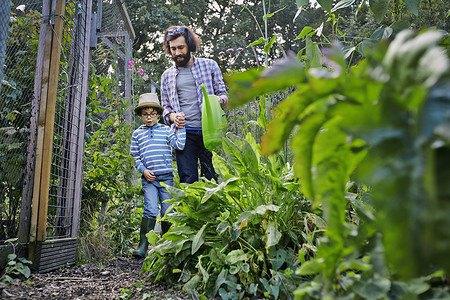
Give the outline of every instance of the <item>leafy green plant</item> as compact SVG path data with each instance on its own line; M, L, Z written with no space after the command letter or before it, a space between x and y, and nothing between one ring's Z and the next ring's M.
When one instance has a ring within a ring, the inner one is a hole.
M6 226L0 227L0 240L6 240L17 235L20 206L22 195L23 181L27 156L27 143L29 135L29 128L31 108L30 102L33 97L33 86L38 44L40 21L40 12L30 10L27 14L17 13L15 9L11 11L10 25L8 29L7 44L3 69L3 79L1 84L0 99L0 170L0 218Z
M265 157L260 156L260 147L249 133L244 139L228 133L223 140L223 148L226 159L214 154L214 164L222 179L220 184L213 182L200 182L168 188L174 197L172 201L176 212L167 218L176 225L161 238L152 231L147 236L153 247L145 261L142 272L147 272L150 279L182 284L185 291L196 297L203 293L209 297L219 296L225 299L241 299L248 296L261 296L265 294L276 299L293 299L292 289L303 279L294 272L298 266L298 262L313 256L316 250L316 241L325 226L320 216L320 210L313 210L309 202L302 195L299 184L292 176L291 169L280 155Z
M137 281L135 284L130 287L130 289L122 289L121 294L118 298L119 299L130 299L133 295L140 295L145 288L145 286L141 281ZM142 295L142 299L150 299L149 296L152 296L145 293Z
M265 67L269 67L269 53L272 47L278 38L277 34L272 35L272 37L269 37L268 28L268 19L278 12L284 9L284 8L278 10L272 13L267 13L267 10L270 9L270 0L268 2L268 9L266 6L265 0L263 0L262 3L263 12L264 12L263 18L264 30L261 27L257 19L250 9L246 5L243 9L247 10L250 14L254 20L257 26L261 36L257 41L255 41L248 45L248 47L252 47L257 45L264 44L263 52L265 57Z
M302 275L317 275L313 281L302 284L296 294L299 299L320 299L341 297L347 299L358 297L378 299L392 293L398 296L434 294L430 282L441 287L446 282L441 269L448 273L450 266L446 255L450 248L448 232L449 224L448 187L444 182L449 175L449 137L446 133L449 125L449 60L437 45L443 36L437 32L427 32L417 35L410 31L403 31L390 43L386 41L379 43L368 59L350 68L347 74L343 51L338 47L326 50L325 61L327 68L307 68L294 56L281 60L268 70L252 70L233 76L227 80L230 91L230 102L236 104L246 103L257 96L293 86L298 88L274 109L274 117L262 139L262 154L267 155L278 151L286 140L293 134L291 145L296 155L294 170L300 181L305 196L324 208L324 217L328 225L314 259L303 264L299 270ZM371 206L352 204L361 221L358 227L345 221L349 196L346 192L346 185L351 177L372 187ZM413 279L428 287L420 291L410 289ZM445 287L443 293L449 293Z
M363 0L356 8L357 13L361 8L362 6L368 4L377 21L379 22L385 17L389 10L390 6L394 3L394 5L398 5L398 1L380 1L372 0L367 3ZM355 4L355 0L343 0L335 2L331 0L317 0L318 4L327 12L331 14L335 11ZM402 1L406 4L406 9L411 13L417 16L418 14L420 1L414 0L406 0ZM297 5L299 9L298 15L300 13L303 7L309 4L309 0L296 0Z
M103 248L110 245L96 243L106 237L110 238L115 246L115 252L125 256L133 246L132 242L138 237L134 232L138 226L141 211L137 208L142 200L139 197L141 193L135 183L136 179L136 172L133 167L134 161L129 154L129 147L131 136L131 124L127 124L124 117L130 101L115 95L119 93L114 78L103 77L95 74L95 69L91 69L90 82L91 91L88 103L87 116L88 124L87 128L84 163L82 215L81 233L84 244L80 244L80 254L86 253L86 258L78 257L82 260L92 257L102 259L94 254L111 251ZM91 247L95 245L99 246L98 252Z
M19 257L14 253L10 253L7 258L7 264L1 275L0 280L0 287L5 286L14 282L14 278L19 278L17 277L23 276L28 279L31 274L29 266L32 262L28 260L23 257ZM13 242L14 242L18 239L17 238L9 239L4 242L12 245L13 249L15 249Z

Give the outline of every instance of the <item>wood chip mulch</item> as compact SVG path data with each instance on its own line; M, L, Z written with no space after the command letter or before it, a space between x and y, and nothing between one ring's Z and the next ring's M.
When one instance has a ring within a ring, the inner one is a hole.
M143 261L130 258L119 257L104 264L92 263L65 268L43 274L33 273L28 279L18 280L13 284L6 287L0 290L0 299L95 299L169 299L180 300L189 299L186 294L179 290L170 288L158 283L146 282L144 276L139 278L139 273L141 269Z

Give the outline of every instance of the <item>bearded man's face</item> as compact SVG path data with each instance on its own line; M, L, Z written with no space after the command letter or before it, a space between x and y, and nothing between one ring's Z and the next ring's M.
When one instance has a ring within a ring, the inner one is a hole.
M177 38L171 41L169 41L169 45L172 58L174 61L177 67L182 67L186 66L189 62L191 58L191 54L189 50L188 51L188 46L186 42L185 37L181 35Z

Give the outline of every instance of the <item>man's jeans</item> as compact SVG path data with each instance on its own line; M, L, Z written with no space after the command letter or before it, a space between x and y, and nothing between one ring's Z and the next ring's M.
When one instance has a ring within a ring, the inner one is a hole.
M208 180L215 179L217 182L217 175L213 167L212 160L212 153L204 147L202 132L201 130L186 130L186 142L184 150L176 150L176 160L181 184L182 183L192 183L198 181L199 177L198 172L198 161L200 164L201 176L207 178Z
M148 218L156 218L160 211L161 217L165 216L167 209L170 207L171 203L164 202L164 200L171 199L172 195L159 183L163 182L167 185L174 186L173 174L170 173L157 176L155 180L150 182L142 177L142 186L144 193L144 208L143 217ZM161 210L159 210L159 202L161 206Z

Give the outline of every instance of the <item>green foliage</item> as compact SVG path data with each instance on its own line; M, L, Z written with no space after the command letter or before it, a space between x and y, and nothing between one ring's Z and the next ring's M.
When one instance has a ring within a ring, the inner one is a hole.
M103 259L94 253L109 253L111 245L99 243L106 236L110 238L115 246L115 252L124 255L132 248L133 234L139 223L140 211L136 210L140 193L138 188L133 182L133 178L136 182L136 172L134 168L134 161L129 154L129 147L131 136L131 125L126 123L124 119L126 109L129 105L129 100L115 96L118 92L115 79L96 75L92 68L90 82L91 92L88 100L87 117L87 128L85 149L82 204L82 214L80 254L84 253L86 257L79 257L80 260ZM92 249L97 245L101 249Z
M22 276L28 279L31 274L29 266L32 262L28 260L23 257L19 257L14 253L8 255L7 260L7 264L5 268L2 272L0 279L0 287L5 286L14 282L14 278L18 278ZM10 243L13 247L15 247L13 243L18 239L16 238L4 241L6 243Z
M13 278L17 278L21 276L27 278L31 275L31 271L28 265L30 265L32 262L22 257L18 258L16 254L8 254L8 262L2 275L0 281L0 286L9 284L13 282Z
M382 21L388 12L390 5L396 1L386 0L368 0L369 6L375 17L378 22ZM333 7L333 1L329 0L321 0L317 1L322 8L326 11L330 13L335 11L352 5L356 1L343 0L337 1ZM418 15L420 0L402 0L405 4L408 11L416 16ZM297 2L297 6L300 8L309 4L308 2Z
M223 179L220 184L212 182L200 182L168 188L172 195L175 212L167 218L176 225L161 238L151 231L147 236L153 247L145 261L142 272L148 272L150 279L182 284L185 291L196 297L203 293L208 297L220 296L224 299L240 299L244 297L265 295L278 299L293 299L292 291L303 279L294 272L298 267L298 261L303 261L313 256L316 250L316 241L324 226L319 211L313 211L309 202L302 196L298 182L292 176L292 171L279 154L263 158L260 153L260 147L249 133L244 139L230 134L223 138L223 148L226 159L214 154L214 166Z
M118 298L119 299L130 299L133 295L134 294L138 295L142 293L142 292L145 288L145 286L141 281L137 281L135 284L130 287L130 289L122 289L121 294ZM151 293L144 293L141 299L151 299Z
M295 43L290 43L301 26L298 22L291 22L294 18L296 5L293 0L266 1L267 12L265 12L261 1L257 2L245 0L242 4L236 4L236 2L224 0L215 1L213 5L205 0L179 0L168 2L160 0L150 2L141 0L130 0L125 3L136 33L137 37L133 47L133 57L143 65L145 73L150 74L154 80L158 81L163 71L172 64L172 60L163 53L161 41L164 30L171 25L187 25L201 33L202 44L196 55L215 59L219 64L223 72L235 69L244 70L264 63L266 59L265 50L269 51L268 56L269 61L282 56L284 49L299 48ZM219 53L224 52L228 49L238 49L239 47L244 49L236 60L232 60L220 57ZM264 35L268 43L273 42L272 47L253 47L246 48L249 44L260 39ZM309 10L300 17L316 22L317 14L323 17L324 13L320 10L315 10L310 14ZM269 29L274 28L265 34L265 28L262 24L266 20ZM308 23L304 20L301 24ZM147 89L140 92L148 92ZM251 11L244 8L249 7Z
M290 57L255 75L253 70L228 79L231 103L237 104L249 102L255 96L285 88L294 80L297 90L276 107L262 144L262 153L266 155L278 151L290 135L294 134L291 145L296 154L295 173L300 179L305 196L314 200L315 205L322 205L328 226L314 259L302 265L299 271L302 275L318 274L312 282L301 285L295 296L301 299L315 299L340 296L352 299L356 295L370 299L378 299L392 293L402 297L437 292L430 289L430 284L443 285L442 273L432 273L437 269L450 270L447 254L450 248L448 232L450 208L448 202L450 193L444 180L448 180L450 139L447 133L450 122L449 60L437 45L443 34L433 31L416 35L409 31L403 31L389 44L385 42L379 44L366 61L350 68L348 74L344 72L346 66L342 50L336 47L323 58L328 67L305 69L295 57ZM345 222L348 197L345 186L350 176L369 185L373 189L371 199L374 209L361 202L351 202L361 222L358 227ZM414 279L426 288L419 291L411 288ZM252 91L241 93L241 86L253 87ZM397 278L407 280L398 283Z
M17 233L20 204L22 193L23 180L27 155L27 147L31 108L30 102L33 97L33 87L40 22L40 13L34 11L24 14L12 11L8 30L7 45L3 70L3 78L1 86L0 102L0 170L0 218L8 226L0 228L0 240L4 240L10 237L15 237Z

